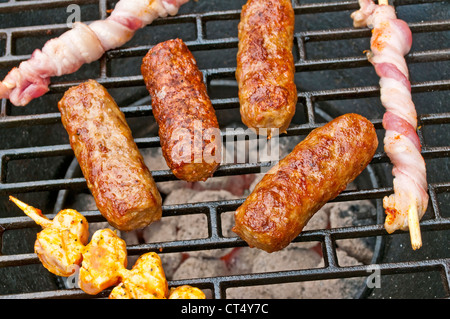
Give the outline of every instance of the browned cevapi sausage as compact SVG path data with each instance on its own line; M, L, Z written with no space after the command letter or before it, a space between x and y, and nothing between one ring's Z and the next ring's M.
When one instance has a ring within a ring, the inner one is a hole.
M378 145L378 140L373 124L362 116L355 114L346 114L335 119L323 126L314 130L283 159L278 164L271 168L235 213L235 225L232 230L236 233L252 247L256 247L269 252L280 250L285 247L298 235L309 220L324 204L333 199L341 192L360 174L371 161Z
M269 138L276 133L284 133L288 127L294 115L297 101L297 91L294 79L295 69L292 51L294 34L294 24L295 18L291 0L249 0L242 8L240 22L238 26L238 34L239 42L238 47L236 77L239 87L239 97L242 122L262 135L268 135Z
M155 183L135 143L130 129L123 114L113 99L102 85L92 79L68 90L58 104L62 122L69 135L70 143L87 183L88 187L93 195L98 209L111 225L120 230L127 231L147 226L152 222L160 219L162 214L162 200Z
M221 152L222 142L218 123L214 109L208 96L206 87L201 73L191 52L180 38L163 42L150 49L143 60L141 71L147 88L152 98L152 110L159 127L160 141L163 155L169 167L177 178L190 182L203 181L212 176L221 161Z

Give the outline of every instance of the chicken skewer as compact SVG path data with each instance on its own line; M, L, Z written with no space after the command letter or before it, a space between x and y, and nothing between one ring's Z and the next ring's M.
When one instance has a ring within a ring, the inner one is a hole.
M88 224L84 216L73 210L69 209L61 210L52 221L44 216L39 209L30 206L11 196L10 200L14 202L22 211L44 229L37 234L37 238L34 247L35 252L42 263L49 271L57 275L66 277L71 275L77 270L74 266L81 263L83 250L88 241L89 233L88 228Z
M428 202L426 171L426 165L421 153L421 146L417 131L417 114L412 98L408 70L404 56L410 51L412 43L412 34L407 24L403 20L397 19L394 7L389 5L387 0L380 0L378 6L371 0L359 0L360 9L351 14L355 27L368 27L372 29L371 50L366 53L369 60L380 78L380 91L381 101L386 110L382 123L386 132L384 140L384 148L393 165L393 182L394 194L387 196L383 199L383 205L387 214L384 226L388 233L392 233L398 229L405 230L409 229L412 249L419 249L422 245L422 241L419 221L427 210Z
M59 37L47 41L41 50L36 49L29 60L21 62L19 66L12 69L0 84L0 98L9 98L10 102L17 106L23 106L27 104L33 99L41 96L48 92L51 77L58 76L75 72L85 63L90 63L99 59L108 50L119 47L130 40L137 30L149 24L157 18L176 14L180 6L190 0L120 0L116 5L110 16L103 20L99 20L87 25L81 22L74 23L74 27L64 33Z
M57 275L67 277L73 275L78 268L79 270L78 284L84 292L94 295L112 286L116 286L109 295L109 299L204 299L205 295L200 289L186 285L174 288L169 291L167 282L160 257L153 251L140 256L130 271L127 267L127 256L126 243L112 229L100 229L93 234L90 242L88 244L88 224L84 216L75 210L69 209L61 210L52 221L42 215L40 210L24 203L10 195L10 200L14 202L26 215L33 219L36 223L45 229L38 234L35 246L35 251L43 265L51 272Z
M83 259L81 268L79 274L79 285L82 290L89 294L95 295L108 288L114 286L108 299L170 299L179 295L187 299L204 299L205 296L201 290L197 288L188 286L190 289L184 288L188 293L181 294L179 287L169 291L167 282L160 257L155 252L150 252L140 256L130 271L127 268L127 254L125 241L118 237L115 232L110 229L102 229L95 232L92 237L91 241L86 247L83 253Z

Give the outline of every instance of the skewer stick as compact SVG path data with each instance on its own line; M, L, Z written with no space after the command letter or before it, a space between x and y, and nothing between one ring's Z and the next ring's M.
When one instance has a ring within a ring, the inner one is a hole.
M42 215L41 210L38 209L24 203L16 198L12 196L9 196L9 199L13 202L28 216L32 219L39 225L44 228L49 227L52 225L52 221Z
M408 224L410 235L411 243L413 250L419 249L422 245L421 230L420 231L419 219L417 209L417 205L416 200L412 199L413 204L410 207L408 211Z

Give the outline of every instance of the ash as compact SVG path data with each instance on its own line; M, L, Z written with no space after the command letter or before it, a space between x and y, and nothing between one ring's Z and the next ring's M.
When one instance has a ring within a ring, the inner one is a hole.
M292 243L284 249L270 254L255 248L243 247L174 253L160 253L167 280L175 280L282 271L320 268L324 267L321 245L318 241ZM246 197L264 175L264 173L233 176L214 177L204 182L192 183L178 180L156 183L164 199L163 204L169 205L238 199ZM246 287L228 288L225 296L230 299L254 298L336 299L355 298L365 283L365 277L286 283ZM143 229L130 232L116 232L130 245L136 245L143 242L152 243L203 238L208 238L207 217L203 214L172 216L165 217ZM354 226L373 223L376 219L376 208L370 200L328 203L313 216L304 229L309 230ZM336 249L339 266L346 266L370 264L374 249L375 238L353 238L336 241ZM168 169L160 149L147 149L142 151L146 163L151 171ZM96 210L95 202L90 194L78 194L73 208L79 210ZM226 237L237 236L230 230L234 225L234 212L221 213L222 234ZM107 222L91 223L90 229L91 233L102 228L111 227ZM295 146L282 145L281 149L285 155ZM132 266L139 256L129 256L128 264ZM206 296L211 296L211 291L205 290Z

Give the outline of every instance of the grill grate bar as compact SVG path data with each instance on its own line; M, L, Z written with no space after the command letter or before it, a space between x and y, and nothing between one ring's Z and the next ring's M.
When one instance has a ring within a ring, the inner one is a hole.
M379 95L379 87L375 86L369 86L365 87L359 87L318 91L303 91L298 93L299 99L312 99L315 101L319 101L345 99L370 97ZM8 116L0 117L0 128L7 128L19 126L26 126L43 125L59 123L61 117L59 112L49 113L30 115ZM450 89L450 80L439 80L437 81L432 81L416 83L411 83L412 93L443 91ZM126 117L153 116L151 104L148 105L130 106L120 107ZM450 113L434 113L436 114L419 115L419 120L425 124L437 124L448 123L450 119ZM228 109L239 108L239 102L237 98L226 98L222 99L216 99L212 100L213 107L217 110L220 109ZM59 91L63 91L72 86L77 85L81 82L72 82L53 86ZM106 87L111 87L114 82L114 87L119 86L116 81L102 81L102 78L97 80ZM382 120L376 119L372 123L378 123ZM314 113L310 109L309 114ZM129 82L123 80L124 84ZM307 123L314 123L314 121L310 121Z
M0 195L6 195L12 193L35 192L62 189L69 189L78 190L86 188L86 182L84 178L57 179L47 180L6 183L6 162L3 157L1 161L2 170L0 188ZM215 173L215 176L224 176L242 174L260 173L261 168L270 166L271 162L259 162L257 163L227 164L221 165ZM443 147L423 147L422 154L425 159L432 158L446 157L450 156L450 145ZM176 180L176 178L170 170L152 171L155 182L169 181ZM384 163L389 162L389 159L383 151L375 154L371 163ZM362 199L366 196L370 195L370 191L360 193L352 191L348 197ZM37 148L32 148L32 153L20 153L19 157L26 158L31 155L45 156L44 153L36 153L33 151ZM65 152L58 151L59 154L71 153L71 149L66 148ZM149 138L152 144L157 143L157 138ZM346 197L346 193L341 193L340 197ZM51 149L54 147L44 147L43 148ZM359 193L359 197L354 195ZM375 193L378 190L374 189Z
M203 25L210 20L219 20L238 19L241 11L230 11L228 12L216 12L212 14L201 15L197 14L189 15L183 15L156 20L152 25L172 23L195 23L197 27L197 39L193 41L185 41L191 51L217 49L222 48L237 47L238 39L234 38L206 39ZM30 58L31 54L25 55L12 55L12 37L34 36L47 34L50 32L60 32L68 30L67 24L51 24L47 25L8 28L0 29L0 36L6 39L6 52L0 59L0 66L9 66ZM305 31L296 33L295 37L303 43L306 39L309 41L323 41L343 39L360 38L370 36L370 30L367 28L358 29L350 28L344 29L322 30ZM414 33L427 32L434 32L450 30L450 21L444 20L438 20L436 21L427 21L408 24ZM140 56L144 55L153 46L149 45L142 45L128 48L112 49L105 54L109 59L123 57ZM86 21L87 25L93 21ZM448 50L443 50L446 51L448 56ZM406 57L408 59L411 54Z
M163 215L169 217L190 214L206 214L209 226L209 236L206 238L156 243L150 243L128 246L127 248L130 255L137 255L152 251L176 252L235 247L248 245L238 237L223 237L220 230L220 214L229 211L235 210L243 203L244 199L228 200L190 204L163 206ZM326 252L329 257L333 255L329 240L346 239L350 238L378 236L385 234L384 226L380 224L303 231L294 241L318 241L325 242L324 253ZM450 183L440 183L438 184L430 184L430 196L435 217L431 219L420 221L421 229L427 231L446 230L450 229L450 218L441 218L439 211L436 193L450 192ZM373 190L344 191L331 202L358 200L363 199L379 199L392 193L392 188L382 188ZM39 262L36 254L19 254L21 255L0 256L0 267L15 266ZM0 229L9 230L36 227L34 223L27 217L20 217L0 218ZM98 211L81 212L89 222L105 221ZM53 218L55 214L48 214L48 218ZM395 234L407 233L400 231ZM328 259L333 262L334 257Z
M15 0L10 0L0 4L0 13L15 12L25 10L33 10L49 8L63 7L72 4L83 4L98 3L98 0L22 0L19 1ZM340 10L352 10L358 8L358 1L342 1L338 2L322 3L300 4L298 0L293 0L294 9L297 14L302 13L316 13ZM399 1L397 0L395 4L397 6L416 4L427 3L440 2L443 0L407 0ZM204 17L210 17L218 14L213 12L211 13L204 13ZM166 18L167 20L174 17ZM165 20L164 18L159 20Z
M244 241L235 237L211 237L207 238L146 244L141 244L133 246L128 246L127 250L130 256L143 254L152 251L168 253L228 248L248 246ZM324 252L324 259L330 264L336 264L334 245L330 245L336 240L346 239L360 237L371 237L385 235L385 230L383 225L369 225L367 226L349 227L321 230L310 230L302 232L293 242L297 242L318 241L326 244L323 248ZM39 260L36 254L32 253L26 254L0 255L0 267L22 266L32 264L40 264ZM425 231L433 231L446 230L450 229L450 218L441 218L434 220L420 221L421 229ZM394 235L405 234L408 232L400 231Z
M179 280L169 281L169 286L180 286L186 284L195 286L204 289L212 289L216 299L222 299L226 297L226 289L236 287L261 285L266 284L274 284L294 282L334 279L340 278L365 277L374 272L374 269L379 270L381 275L386 275L438 271L447 283L445 288L449 293L449 267L447 259L435 259L431 260L425 260L412 263L407 262L393 263L381 263L376 265L376 269L373 265L353 266L340 267L335 265L328 265L323 268L319 268L300 270L284 271L244 275L238 275L209 278L198 278L186 280ZM46 299L76 297L85 298L90 296L79 289L73 289L69 290L60 290L35 293L15 294L4 296L0 296L0 299ZM94 297L106 297L111 290L107 290Z

